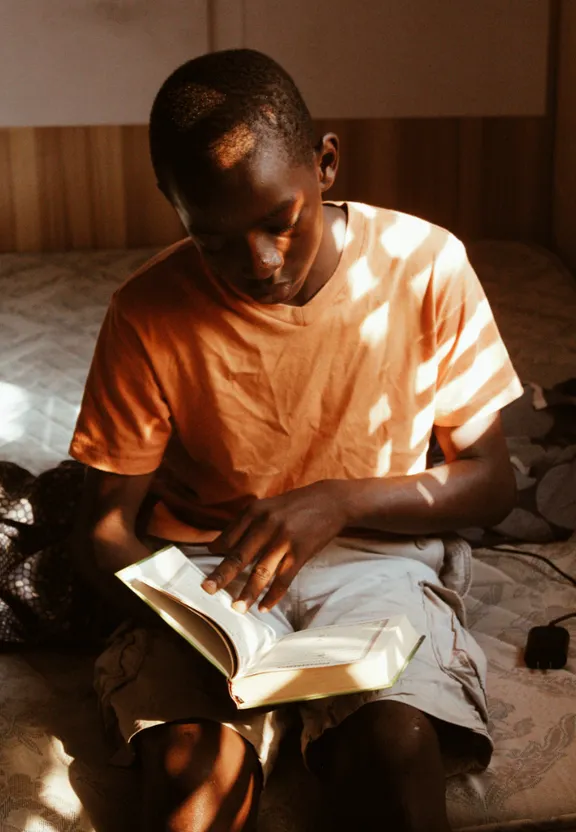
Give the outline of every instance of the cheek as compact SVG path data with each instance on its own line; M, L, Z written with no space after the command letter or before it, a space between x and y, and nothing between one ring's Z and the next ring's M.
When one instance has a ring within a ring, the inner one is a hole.
M319 250L322 236L323 221L322 214L307 226L306 231L292 241L286 259L293 262L297 266L299 265L304 268L310 267L316 256Z

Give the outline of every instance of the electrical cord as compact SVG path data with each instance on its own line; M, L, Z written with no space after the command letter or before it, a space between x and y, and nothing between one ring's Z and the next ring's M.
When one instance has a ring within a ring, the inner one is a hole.
M532 557L545 563L570 583L576 587L576 578L568 574L555 564L548 558L540 554L525 550L506 546L500 547L482 547L490 552L495 553L513 554ZM546 626L552 627L561 622L576 617L576 611L562 616L549 622Z
M572 613L570 613L562 616L549 622L547 626L554 626L559 623L568 619L576 617L576 612Z
M532 552L510 547L483 547L493 552L500 553L509 553L522 555L532 557L546 563L549 566L573 585L576 586L576 579L564 571L545 556Z

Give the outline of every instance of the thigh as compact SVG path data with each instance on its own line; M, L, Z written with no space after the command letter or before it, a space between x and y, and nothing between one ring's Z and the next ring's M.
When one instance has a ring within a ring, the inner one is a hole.
M271 711L260 709L238 712L228 693L226 681L220 672L166 625L153 629L124 627L119 630L106 650L96 662L95 688L100 699L102 713L109 729L115 733L119 749L118 762L131 762L134 757L134 740L140 732L169 723L206 721L229 727L253 746L266 777L274 761L280 740L285 731L286 715L282 709Z
M459 618L461 603L456 595L442 587L434 571L424 564L406 559L351 552L349 561L343 553L318 568L312 582L322 583L322 567L327 572L326 582L330 589L314 607L306 623L311 627L405 614L417 630L425 635L423 643L396 683L388 688L302 703L301 710L304 726L302 742L304 749L328 729L336 727L353 713L369 703L388 700L407 704L434 719L436 725L455 725L461 730L447 733L466 737L468 741L452 749L452 743L443 742L446 768L450 772L485 768L490 758L492 744L488 734L485 692L485 660L482 652Z

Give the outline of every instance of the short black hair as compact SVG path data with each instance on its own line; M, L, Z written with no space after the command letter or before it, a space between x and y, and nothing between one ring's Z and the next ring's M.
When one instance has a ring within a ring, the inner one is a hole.
M241 126L259 137L267 133L281 138L289 160L296 164L310 165L313 161L314 129L310 112L292 77L273 59L257 51L249 49L236 49L209 53L189 61L175 70L162 85L155 99L151 113L149 131L151 158L158 180L162 184L167 174L177 177L196 160L203 157L214 142L229 134L234 142L234 129Z

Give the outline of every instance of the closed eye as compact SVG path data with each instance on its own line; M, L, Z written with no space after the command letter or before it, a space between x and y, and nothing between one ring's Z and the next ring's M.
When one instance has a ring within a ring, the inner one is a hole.
M280 226L270 227L269 229L273 234L278 235L284 234L289 232L295 229L300 221L301 215L299 215L293 222Z

